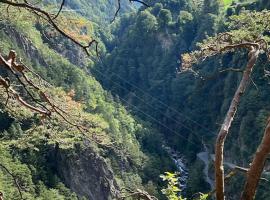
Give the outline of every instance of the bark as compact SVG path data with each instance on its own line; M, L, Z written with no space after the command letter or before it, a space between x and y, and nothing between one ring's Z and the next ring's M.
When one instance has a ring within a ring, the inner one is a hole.
M249 55L248 62L242 77L242 79L237 89L231 102L230 106L218 135L216 140L215 153L215 169L216 191L216 199L219 200L224 200L225 197L224 192L224 173L223 160L224 144L227 136L229 132L228 132L235 115L237 111L237 108L240 102L241 97L245 90L249 84L250 80L250 76L259 54L259 49L258 45L253 45L249 47L250 51L248 55Z
M257 187L267 159L268 155L270 152L270 118L268 118L267 126L266 126L263 138L261 143L257 150L257 151L249 169L246 182L244 188L241 198L241 200L250 200L254 199L256 192Z

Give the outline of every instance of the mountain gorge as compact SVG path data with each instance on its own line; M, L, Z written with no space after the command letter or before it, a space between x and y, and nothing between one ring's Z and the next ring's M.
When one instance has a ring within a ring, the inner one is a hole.
M7 101L4 88L0 87L0 120L0 190L4 195L4 200L30 199L51 200L73 200L80 199L99 200L122 199L123 190L143 190L161 200L167 199L161 190L166 186L159 176L167 172L175 172L183 168L182 163L187 169L184 175L188 180L181 194L189 199L195 199L194 194L201 192L206 193L213 189L209 183L214 180L214 170L213 159L215 139L241 77L241 73L229 72L219 73L226 68L238 68L242 70L247 60L246 52L230 53L206 59L201 63L197 64L195 72L181 72L182 59L180 55L197 49L198 42L230 29L228 22L230 16L249 11L260 11L270 8L268 1L262 0L253 1L247 0L232 1L209 0L171 0L145 1L149 6L132 6L129 1L121 1L121 11L112 23L117 7L117 1L87 0L67 1L57 22L64 31L85 42L89 37L98 40L98 56L94 46L90 48L89 56L72 42L56 32L43 21L31 16L28 11L8 8L0 2L0 54L5 56L14 49L23 62L43 78L38 80L42 91L46 91L56 105L60 107L66 117L53 116L45 120L36 113L31 112L13 99ZM252 77L252 82L245 93L237 111L225 148L226 172L230 170L230 166L248 167L260 142L269 112L270 105L267 100L269 93L269 64L265 56L260 56ZM240 174L232 178L226 192L228 199L239 199L239 185L244 183L245 174ZM266 199L270 197L269 183L261 182L255 199ZM49 11L55 10L61 1L43 1L41 5ZM34 100L27 96L28 91L18 87L18 91L29 103ZM82 131L73 123L82 122L88 129ZM0 68L0 76L11 75L4 68ZM268 162L262 178L268 178ZM17 75L10 81L18 81ZM32 87L30 93L36 97ZM75 29L75 25L79 27L78 34Z
M196 49L196 43L227 29L227 21L229 16L250 10L261 10L266 9L270 6L264 1L241 1L226 5L226 2L216 1L163 1L155 2L150 9L142 9L135 15L122 19L113 32L117 36L113 42L115 46L104 58L104 62L97 65L92 71L105 88L120 96L125 104L131 108L133 113L148 121L152 122L160 131L169 145L181 152L189 161L191 171L188 192L190 196L198 191L210 190L205 185L201 175L197 171L204 168L195 154L205 151L205 144L210 155L214 153L214 144L217 132L227 111L230 102L242 74L230 72L220 73L218 72L229 67L240 68L244 66L247 58L242 54L228 54L222 57L207 60L198 66L199 74L187 73L178 73L178 69L181 64L180 54ZM248 89L239 107L236 118L232 126L231 135L226 144L226 160L236 165L247 166L250 162L263 133L263 128L268 115L268 106L266 98L268 93L268 78L263 74L268 67L266 60L262 57L257 65L253 77L254 82ZM261 194L268 193L264 185ZM262 195L257 199L268 199ZM237 182L244 178L240 176ZM231 200L239 197L232 196Z
M59 99L53 99L64 107L70 107L76 115L80 113L90 126L89 132L82 134L73 128L69 128L65 121L54 120L43 123L36 114L32 114L13 101L8 103L8 110L4 109L6 104L2 104L1 121L1 156L2 164L0 188L6 199L21 199L20 194L27 199L75 199L79 198L94 199L114 199L120 195L120 189L124 187L135 188L152 187L154 191L159 192L155 187L159 187L159 176L169 165L173 169L172 161L167 156L166 152L158 148L161 144L161 140L149 141L156 130L139 120L131 116L118 100L113 97L110 93L102 89L101 85L91 76L82 70L83 66L76 66L70 63L69 58L65 58L56 52L51 45L42 40L44 32L40 32L40 27L36 27L35 21L26 21L22 23L22 19L27 19L27 13L21 13L20 18L8 19L4 15L1 24L1 51L5 56L13 48L24 61L55 87L48 88L48 92L52 95L59 94ZM154 146L152 151L144 149L138 141L142 140ZM20 193L13 181L10 173L14 173L22 187ZM68 97L65 105L60 100L66 93ZM151 170L156 163L160 163L158 168ZM5 96L3 92L1 97L4 103ZM6 75L4 68L1 73Z

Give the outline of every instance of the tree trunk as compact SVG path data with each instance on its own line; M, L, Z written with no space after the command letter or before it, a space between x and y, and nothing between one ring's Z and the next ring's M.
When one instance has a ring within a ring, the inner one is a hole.
M216 191L216 199L219 200L224 200L225 196L224 195L224 175L223 158L224 144L227 136L229 132L228 132L235 115L242 95L249 84L250 80L250 76L259 54L259 48L254 47L252 46L250 51L249 54L249 59L245 70L243 74L242 79L237 89L231 102L230 106L218 135L216 140L215 153L215 169Z
M266 126L263 138L261 143L257 150L257 151L249 169L246 182L244 188L241 198L241 200L250 200L254 199L257 187L265 164L265 162L270 152L270 118L268 118L267 126Z

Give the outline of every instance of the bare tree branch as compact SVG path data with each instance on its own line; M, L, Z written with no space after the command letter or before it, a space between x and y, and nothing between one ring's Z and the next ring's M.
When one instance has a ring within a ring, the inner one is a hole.
M182 63L180 71L195 71L192 67L193 64L198 63L205 60L206 58L218 55L236 51L242 49L248 51L248 60L247 64L244 68L242 78L234 95L231 101L229 109L226 115L222 125L220 129L216 140L215 151L215 170L216 192L216 200L224 200L224 167L223 169L224 144L230 128L235 116L241 97L245 91L251 81L251 76L253 68L255 65L258 57L260 53L269 54L268 45L266 40L262 38L257 39L255 35L247 39L243 37L239 39L239 32L235 31L230 32L222 33L214 37L209 38L199 45L200 49L191 53L181 55L181 59ZM242 70L228 69L232 71L242 72ZM267 24L269 22L264 22Z
M270 119L269 117L267 123L261 143L257 150L253 160L248 171L248 175L241 198L241 200L253 200L256 192L257 187L267 159L270 152Z
M202 75L200 76L203 81L208 81L216 78L221 74L228 72L232 72L243 73L244 71L243 69L235 68L228 68L220 70L213 74L209 75Z
M216 191L216 196L217 200L224 200L225 196L224 195L224 169L223 165L224 159L223 157L224 153L224 144L230 128L238 107L242 95L245 91L248 85L249 85L251 73L254 66L257 60L260 50L259 45L257 44L249 43L249 45L247 44L243 44L231 45L228 48L233 48L244 47L249 49L249 59L247 65L243 74L242 79L236 91L232 100L228 111L225 117L224 121L216 139L215 152L215 169Z
M114 22L121 8L121 0L117 0L117 5L118 3L117 9L112 20L111 19L111 23Z
M117 0L117 9L112 20L111 19L111 23L114 22L119 13L121 9L121 0ZM139 0L129 0L130 3L135 2L137 2L145 6L146 7L150 7L146 2Z
M65 0L62 0L62 2L59 9L57 14L56 15L53 19L54 20L58 17L62 10L65 4Z
M146 3L146 2L139 0L128 0L131 2L137 2L145 6L145 7L149 7L151 6Z
M93 39L87 44L89 45L84 45L80 42L74 38L69 35L58 26L54 20L56 18L44 10L31 4L26 1L23 2L25 3L14 2L10 0L0 0L0 3L3 3L9 5L7 6L11 6L19 8L23 8L31 12L32 12L38 16L43 18L44 19L58 32L63 36L67 38L77 45L83 49L88 56L90 55L89 48L90 47L95 44L96 48L96 53L98 54L97 50L98 42L97 40ZM63 0L61 6L63 6L65 2ZM60 7L60 11L62 10Z
M44 117L50 118L53 112L54 113L59 116L67 123L72 126L77 128L81 132L86 131L87 133L88 129L87 128L75 123L68 119L68 113L66 112L58 106L43 92L41 88L34 83L25 73L27 71L33 72L27 66L16 63L16 54L14 50L10 51L7 61L0 53L0 67L1 65L15 76L23 88L31 98L36 105L29 103L11 86L9 78L4 78L0 76L0 85L5 89L7 96L6 105L10 97L14 97L21 105L31 110L40 114ZM30 92L28 91L27 86L32 87L39 96L40 98L39 100L34 98ZM25 84L20 78L20 76L23 77L26 82Z
M4 165L0 163L0 167L8 174L12 177L14 183L19 193L21 199L23 199L21 188L21 186L19 184L17 179L15 175L8 170L10 169L7 169ZM0 192L0 200L3 199L3 194L4 193Z
M249 169L248 168L238 167L240 166L235 166L224 178L224 182L227 183L229 182L231 178L237 174L237 172L241 172L247 174L248 174ZM216 189L214 189L208 193L208 195L209 197L213 195L216 191ZM269 182L269 180L264 178L260 178L260 180L267 182Z

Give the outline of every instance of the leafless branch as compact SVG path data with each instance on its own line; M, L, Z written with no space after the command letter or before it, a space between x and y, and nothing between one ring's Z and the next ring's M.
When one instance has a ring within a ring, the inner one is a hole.
M117 5L118 3L117 9L112 20L111 19L111 23L114 22L121 8L121 0L117 0Z
M230 33L224 33L220 34L215 38L210 39L208 44L206 41L202 48L189 54L184 54L181 56L182 64L181 71L188 71L192 69L192 65L199 62L204 60L209 57L230 52L240 49L244 49L248 51L248 61L243 71L238 69L228 69L232 71L243 72L242 78L234 95L231 101L229 109L226 115L222 125L220 129L216 140L215 151L215 169L216 191L216 200L225 200L224 189L224 169L223 165L224 159L224 146L226 138L229 134L229 130L234 119L241 98L246 89L251 81L251 75L259 55L263 50L266 54L268 50L266 43L263 39L255 40L254 42L250 41L245 41L237 43L233 43L232 36Z
M212 79L214 79L220 75L221 74L228 72L235 72L240 73L238 72L243 73L244 71L244 70L237 68L228 68L220 70L213 74L204 76L201 76L203 81L208 81Z
M53 19L54 20L58 17L62 10L65 4L65 0L62 0L60 7L57 14L56 15Z
M224 200L225 196L224 195L224 170L223 165L224 145L226 138L229 133L229 130L234 119L240 100L248 85L249 85L251 73L256 62L260 51L260 45L255 43L244 43L242 44L230 45L229 49L230 48L248 48L249 50L249 59L243 74L241 82L240 82L238 87L231 102L229 109L225 117L224 121L216 139L215 154L215 167L216 189L216 196L217 200Z
M241 172L247 174L248 174L249 170L248 168L244 168L239 166L235 166L224 178L224 182L227 183L231 180L231 178L237 174L237 172ZM208 193L208 195L209 197L213 195L216 191L216 189L214 189ZM269 180L265 178L261 178L259 179L265 182L269 182Z
M14 183L19 193L21 199L23 199L21 188L21 186L19 184L17 179L15 175L9 171L10 170L6 168L8 167L6 167L2 164L0 162L0 167L8 174L12 177ZM1 200L1 196L3 197L3 194L1 193L2 194L0 197Z
M67 123L72 126L77 128L80 132L86 131L87 133L88 129L87 128L75 123L68 119L69 117L68 113L55 104L42 90L42 89L33 82L25 73L26 71L33 72L26 66L20 64L16 62L16 53L12 50L9 54L7 61L0 53L0 67L1 65L15 76L19 82L20 86L25 90L32 100L37 105L29 103L11 86L9 78L4 78L0 76L0 85L5 89L7 96L6 105L10 97L14 97L21 105L31 110L40 114L44 117L50 118L53 112L54 113L59 116ZM39 95L40 99L38 100L34 98L27 88L28 86L32 87L37 94ZM23 82L20 78L20 76L23 77L26 83Z
M119 13L121 9L121 0L117 0L117 9L112 20L111 19L111 23L114 22ZM146 7L150 7L148 4L143 1L139 0L129 0L130 3L135 2L137 2L145 6Z
M31 12L44 19L58 32L63 36L67 38L77 45L83 49L88 56L90 55L89 48L91 45L95 44L96 46L96 52L98 55L97 48L98 44L97 40L93 39L90 41L88 45L84 45L80 42L74 38L69 35L57 25L55 21L54 22L55 18L50 14L44 10L31 4L26 1L23 2L25 3L14 2L10 0L0 0L0 3L3 3L9 5L7 6L11 6L19 8L23 8ZM62 8L64 4L66 2L63 0L61 6ZM61 7L59 11L63 10L62 9Z
M131 2L137 2L145 6L145 7L149 7L151 6L146 3L146 2L139 0L128 0Z
M248 171L248 175L241 198L241 200L251 200L254 198L257 188L259 181L265 165L265 163L267 159L270 152L270 117L268 120L260 146L258 147L252 162Z

